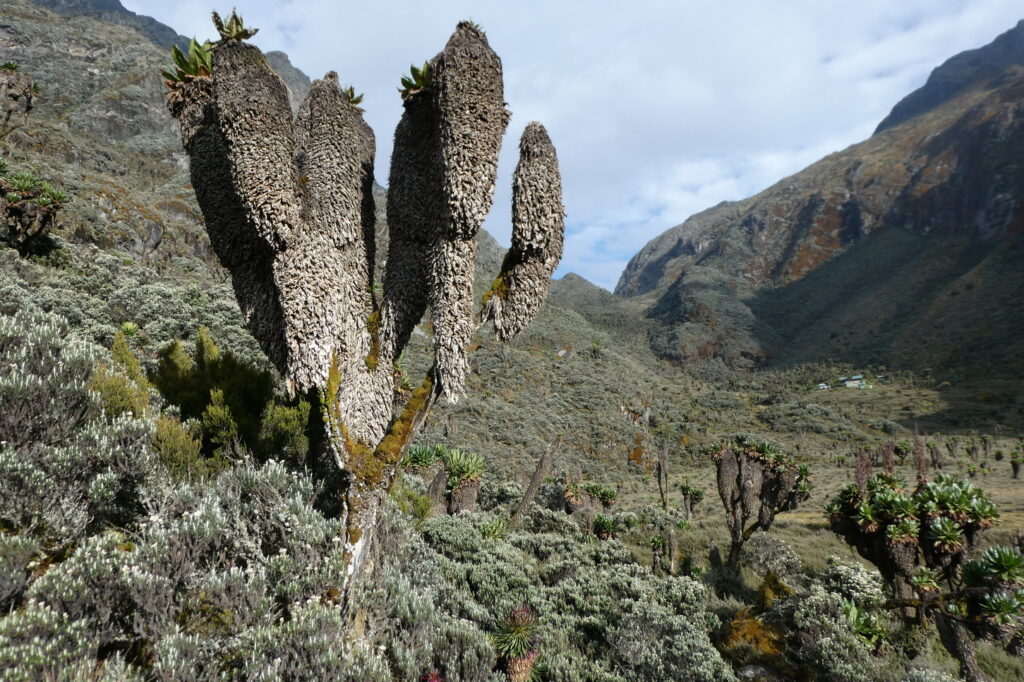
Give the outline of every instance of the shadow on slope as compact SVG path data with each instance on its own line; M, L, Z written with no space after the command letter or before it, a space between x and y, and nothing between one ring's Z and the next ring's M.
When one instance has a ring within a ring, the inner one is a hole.
M936 373L937 378L953 382L970 380L977 376L995 377L1018 374L1024 369L1024 313L1019 304L1019 292L1024 291L1024 270L1020 266L1024 245L1019 235L1011 235L992 243L966 237L923 235L892 227L879 232L845 250L806 277L790 285L757 293L747 301L754 313L780 335L781 343L769 344L775 364L791 365L803 362L828 360L878 366L885 365Z

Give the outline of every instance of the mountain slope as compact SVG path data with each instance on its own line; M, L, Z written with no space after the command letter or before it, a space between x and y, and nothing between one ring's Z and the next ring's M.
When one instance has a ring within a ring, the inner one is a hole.
M135 29L159 46L168 51L174 44L184 49L188 45L189 38L180 35L170 27L148 16L139 15L124 8L119 0L33 0L37 5L66 16L78 17L83 16L100 20L106 23L126 26Z
M963 361L962 348L993 346L983 365L1002 368L1021 365L1017 332L1024 325L1018 305L1005 308L1004 289L1022 282L1020 262L1005 257L1019 247L1024 230L1024 167L1019 162L1019 150L1024 148L1024 67L1015 63L1024 35L1024 22L986 47L948 61L919 92L905 99L872 138L831 155L747 200L724 203L696 215L651 241L628 263L615 292L646 301L649 316L660 324L650 338L660 354L682 362L718 358L732 366L754 366L773 358L793 362L831 358L949 369ZM942 100L935 82L957 82ZM913 339L928 340L929 352L922 352ZM936 320L954 333L932 329Z

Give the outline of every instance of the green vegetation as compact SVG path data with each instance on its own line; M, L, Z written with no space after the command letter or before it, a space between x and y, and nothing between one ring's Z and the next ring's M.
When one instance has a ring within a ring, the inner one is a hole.
M193 38L189 43L187 57L176 44L171 50L171 56L173 63L173 71L165 70L161 72L168 87L174 87L178 85L200 77L209 77L212 71L212 44L207 40L201 45Z
M1024 604L1017 601L1015 591L1024 586L1024 556L1010 547L990 547L977 560L966 561L967 554L977 545L980 533L992 527L999 515L988 493L973 484L944 474L931 482L926 481L923 458L919 459L919 485L913 490L890 470L869 477L869 462L866 455L858 461L858 482L845 486L826 508L832 529L877 567L892 591L894 607L901 608L906 625L935 622L942 633L943 644L960 665L960 674L970 681L983 679L972 637L997 640L1010 649L1016 647L1014 638L1024 626Z
M258 29L250 29L246 28L242 19L233 8L226 24L222 21L220 16L217 12L213 12L213 21L218 32L222 40L228 40L237 41L248 40L258 33Z
M457 490L462 485L472 483L478 483L486 470L486 462L483 457L477 454L457 449L445 449L440 458L444 464L447 475L447 488L449 492Z
M401 77L401 85L399 91L403 98L407 97L429 87L431 83L431 67L429 62L424 62L423 66L418 68L414 65L410 65L410 75Z
M357 106L362 103L364 96L362 93L356 94L354 86L349 86L342 89L342 93L347 99L349 103L354 106Z
M151 378L153 384L168 403L177 407L182 418L199 422L203 454L208 457L221 456L239 443L262 459L277 457L296 463L304 462L308 455L310 443L308 433L310 406L306 400L283 401L275 396L275 380L268 371L254 367L238 358L231 352L221 352L207 327L201 326L196 334L194 351L190 354L183 343L177 340L169 344L160 352L158 366Z
M16 249L22 257L47 253L55 247L48 234L56 224L57 213L70 201L70 195L26 171L19 171L12 174L5 161L0 167L0 214L0 226L5 232L0 235L8 245Z
M380 564L356 596L362 637L355 643L338 601L347 564L341 526L308 468L310 404L283 399L283 388L249 333L230 286L207 246L189 185L162 138L136 135L122 146L102 147L53 115L0 158L0 178L39 189L41 177L61 178L61 221L53 223L62 258L0 252L0 366L0 466L0 670L15 669L29 679L252 679L267 675L348 680L495 680L526 673L543 680L688 679L727 680L760 668L780 678L901 682L949 682L959 666L940 641L938 604L952 607L973 641L979 669L992 680L1020 678L1020 554L1012 533L1022 525L1019 482L1021 420L1016 382L975 388L936 370L935 376L885 369L887 379L870 392L816 392L817 378L853 373L833 364L773 366L755 373L667 365L647 351L647 325L638 304L566 280L522 339L504 348L480 334L465 397L456 405L441 405L404 459L382 519ZM700 502L717 481L715 464L699 455L723 433L768 433L779 445L755 456L803 479L794 489L810 497L743 542L736 576L725 576L712 564L711 548L731 543L724 508ZM892 441L892 472L867 478L871 488L855 508L832 508L870 532L874 544L919 557L911 575L888 581L872 561L859 562L817 511L858 477L852 464L863 449L881 458ZM446 515L445 500L428 495L448 450L455 448L480 455L487 471L462 479L460 490L478 487L477 508ZM916 425L926 432L927 454L957 485L937 486L933 510L917 495L911 438ZM515 529L508 522L524 494L520 485L554 434L564 434L551 475ZM648 470L627 464L634 450L647 462L667 442L672 475L664 508ZM517 627L511 616L520 608L534 623L517 637L537 659L507 655L497 638ZM416 332L403 363L411 376L429 369L429 338ZM48 72L44 81L73 100L79 126L88 126L88 101ZM816 345L831 325L809 325L798 345ZM12 206L32 204L14 185L3 194ZM163 235L159 247L139 247L155 223ZM486 291L494 274L481 266L476 293ZM947 581L944 561L960 565L961 581ZM100 93L132 103L131 89ZM115 79L129 84L140 75L117 70Z

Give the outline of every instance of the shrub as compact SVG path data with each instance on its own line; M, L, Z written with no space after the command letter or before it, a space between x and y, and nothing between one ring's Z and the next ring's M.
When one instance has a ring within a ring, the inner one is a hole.
M0 520L7 528L39 539L52 549L68 547L86 534L108 525L130 526L142 511L144 490L156 473L156 462L149 448L153 428L149 421L125 414L108 421L102 417L98 396L87 389L95 352L68 334L64 321L56 316L23 312L0 320L0 363L13 370L0 379L0 467Z
M187 481L197 477L205 477L216 474L226 468L227 460L218 457L204 458L201 451L200 425L195 420L183 423L175 417L161 414L156 420L153 441L153 447L161 462L176 481Z
M195 419L200 423L203 456L210 458L222 457L237 441L263 460L274 458L285 460L296 466L306 465L310 447L309 427L311 406L308 401L301 399L283 402L274 397L274 378L268 371L221 350L206 327L201 326L197 332L194 351L189 353L182 342L177 340L167 345L161 353L159 364L151 379L164 398L179 409L184 419Z
M841 595L826 590L822 585L812 585L810 592L793 598L792 624L801 636L797 639L799 645L791 648L788 652L796 664L812 671L821 678L841 682L872 682L882 677L880 659L873 656L871 647L856 633L850 620L844 613L844 601Z
M147 412L149 405L149 394L148 390L135 383L128 375L106 364L100 364L92 375L88 388L99 396L104 412L111 417L117 417L125 414L142 416Z
M273 401L274 378L269 372L241 360L229 352L222 352L206 326L199 326L193 353L189 355L181 341L174 341L162 350L158 368L151 379L168 403L178 406L184 419L200 419L203 424L203 451L208 457L221 452L236 439L252 451L263 452L266 442L261 439L262 428L261 417L267 414L266 405ZM292 429L289 437L283 438L293 447L302 441ZM276 424L268 424L268 434L273 438ZM282 415L272 410L268 416L277 421ZM291 413L285 420L293 421L297 415Z
M310 442L307 432L310 416L310 404L304 400L299 400L294 406L284 405L272 401L268 402L260 420L259 445L259 453L266 458L276 457L298 465L303 464L309 452Z
M88 381L93 372L96 349L82 342L70 338L67 321L56 315L26 311L0 319L0 365L6 369L0 377L0 440L15 449L29 444L51 446L66 442L73 432L98 414L99 406L88 388Z

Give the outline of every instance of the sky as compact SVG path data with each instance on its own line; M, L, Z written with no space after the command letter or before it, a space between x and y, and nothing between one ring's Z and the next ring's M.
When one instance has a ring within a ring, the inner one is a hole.
M723 201L745 199L826 155L865 139L899 99L924 83L932 69L956 53L986 44L1024 18L1020 0L637 0L622 2L571 0L433 0L428 3L381 0L233 0L246 25L261 29L252 41L266 51L284 50L296 66L314 79L332 70L366 96L362 104L377 141L376 178L386 186L393 133L402 111L397 86L412 64L421 64L441 50L460 19L471 19L482 26L504 66L505 94L512 116L501 154L495 203L484 227L507 246L511 231L511 178L517 159L518 139L528 121L538 120L546 126L558 151L567 216L565 253L556 277L572 271L611 291L628 260L650 240L693 214ZM156 18L187 37L215 38L209 10L230 13L230 6L212 7L209 0L121 0L127 9Z

